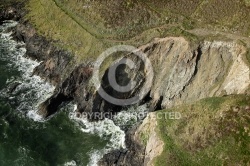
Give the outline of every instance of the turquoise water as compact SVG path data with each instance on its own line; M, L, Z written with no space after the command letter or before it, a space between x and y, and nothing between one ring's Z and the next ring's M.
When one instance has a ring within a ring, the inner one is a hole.
M107 145L109 137L108 135L106 139L102 138L98 132L83 132L82 126L76 121L72 119L69 115L73 110L73 106L70 105L62 110L50 119L46 121L41 121L40 117L36 114L38 104L44 100L53 92L54 87L53 87L36 76L31 76L32 70L38 63L24 58L25 50L23 44L14 42L10 37L10 34L2 32L8 27L13 26L16 24L12 22L0 27L1 34L0 41L0 127L0 166L38 166L77 165L87 165L91 160L95 160L94 152L103 151ZM16 84L19 85L11 92L7 89ZM89 164L93 165L94 161Z

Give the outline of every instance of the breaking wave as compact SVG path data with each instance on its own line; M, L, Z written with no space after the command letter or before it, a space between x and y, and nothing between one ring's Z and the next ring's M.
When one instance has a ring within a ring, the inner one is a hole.
M70 119L71 119L77 122L82 131L86 133L96 134L100 136L100 137L104 139L108 139L109 141L105 148L101 150L93 150L93 151L89 153L90 157L90 161L88 165L89 166L97 166L98 161L106 154L113 150L120 149L126 149L125 140L125 133L123 129L131 126L146 116L147 106L146 104L138 107L132 107L127 110L122 111L115 115L112 120L107 118L103 120L95 122L91 122L85 117L78 117L76 111L78 106L74 105L74 109L69 115Z
M41 103L47 98L52 95L55 87L41 79L39 76L33 75L33 71L35 67L39 65L41 62L34 61L25 57L26 51L24 42L17 42L14 40L12 40L12 32L6 32L8 29L16 26L18 22L11 21L7 21L0 29L1 33L0 38L4 45L7 50L8 54L3 54L0 59L8 62L7 67L10 68L15 68L21 73L19 77L12 77L5 82L10 86L16 85L16 88L12 91L10 93L8 87L0 91L0 95L5 98L7 97L10 100L14 100L14 99L18 101L18 105L16 110L20 111L20 112L36 121L43 121L42 117L37 114L38 107L40 103Z

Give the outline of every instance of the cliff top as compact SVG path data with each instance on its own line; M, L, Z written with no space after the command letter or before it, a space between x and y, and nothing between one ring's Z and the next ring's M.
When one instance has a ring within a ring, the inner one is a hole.
M96 1L74 0L69 1L65 0L29 0L26 7L29 11L27 17L41 34L45 35L49 39L56 41L56 44L62 46L66 49L72 51L79 59L94 58L101 52L112 45L123 44L128 44L138 46L147 43L156 37L177 36L184 36L191 40L196 40L199 38L205 38L212 39L217 38L221 39L226 38L222 33L228 33L248 37L250 34L250 27L249 16L250 9L248 0L241 0L237 1L231 0L225 2L224 0L194 0L190 1L180 0L177 1L173 0L166 2L162 0L129 0L125 1L121 0L111 0L107 1L97 0ZM208 29L215 33L208 35L195 33L197 29Z

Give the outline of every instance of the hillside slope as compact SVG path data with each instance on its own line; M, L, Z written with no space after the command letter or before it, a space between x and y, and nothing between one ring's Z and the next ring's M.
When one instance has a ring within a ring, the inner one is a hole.
M57 41L56 44L73 52L77 58L84 60L95 58L100 52L113 45L122 44L127 44L139 46L147 43L156 37L177 36L184 36L192 40L197 40L196 34L192 35L185 30L199 28L203 28L212 30L238 34L239 35L248 37L250 34L249 29L250 25L249 20L249 15L250 9L244 0L238 1L230 0L225 3L223 0L217 1L213 0L205 1L201 0L189 1L178 0L178 1L171 0L167 2L160 0L143 1L139 0L129 0L125 1L121 0L103 1L98 0L96 1L74 0L70 1L64 0L29 0L26 6L28 13L27 17L35 27L39 33L51 40ZM224 40L222 35L220 39Z
M151 161L145 160L144 165L149 165L153 164L157 166L168 165L170 166L181 165L249 165L250 163L250 111L250 101L249 96L241 95L231 95L233 96L208 98L201 100L192 104L179 106L171 109L159 111L149 114L143 123L145 127L152 123L156 123L156 127L152 128L142 128L137 131L137 137L145 144L147 148L152 148L152 144L160 144L159 152L155 153L155 145L153 150L146 151L146 156L151 156ZM181 115L181 118L173 119L172 113L177 113ZM155 136L154 132L156 132L158 136ZM152 121L153 118L156 121Z

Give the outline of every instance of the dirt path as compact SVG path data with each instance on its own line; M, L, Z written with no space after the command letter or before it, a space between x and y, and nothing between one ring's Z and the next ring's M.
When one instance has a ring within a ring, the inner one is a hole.
M99 34L97 32L91 31L79 22L75 17L71 15L69 11L67 11L67 9L62 7L57 1L58 0L52 0L59 9L67 15L74 21L82 28L87 32L96 38L102 40L110 42L118 43L125 42L130 42L138 39L144 35L149 31L151 30L158 29L167 28L177 26L177 24L173 24L171 25L167 24L154 27L151 28L143 31L137 35L129 39L123 40L115 39L111 37L106 37ZM229 39L234 40L240 40L247 44L247 48L248 46L250 49L250 37L240 36L242 35L228 33L224 32L198 28L196 29L186 31L197 36L213 36L220 35L224 36Z
M68 11L67 8L66 8L56 0L52 0L59 9L75 22L84 30L91 35L96 38L102 40L110 42L118 43L125 42L131 42L138 39L142 36L149 31L151 31L157 29L168 28L172 27L177 26L177 24L173 24L169 25L170 24L165 24L157 26L147 29L132 37L128 39L123 40L121 39L116 39L111 36L107 35L100 35L97 31L91 30L81 23L71 11Z
M192 29L194 30L189 30L188 32L198 36L202 36L215 35L213 36L220 35L225 36L227 38L233 40L240 40L247 44L247 47L250 47L250 37L247 37L236 34L228 33L219 31L215 31L206 29Z

